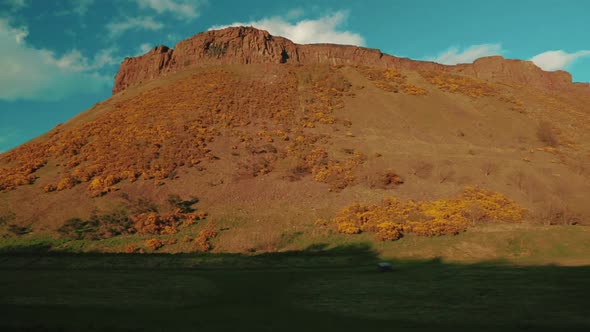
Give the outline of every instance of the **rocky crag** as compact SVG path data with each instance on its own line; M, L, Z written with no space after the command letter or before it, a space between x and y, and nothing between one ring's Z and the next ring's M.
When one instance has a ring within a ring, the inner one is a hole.
M273 36L266 31L248 27L231 27L224 29L204 32L177 43L174 49L164 46L157 46L142 56L127 58L123 61L115 79L113 95L128 88L160 77L171 72L176 72L186 67L222 64L252 64L277 63L306 65L321 64L366 66L375 67L392 67L420 71L435 71L463 75L480 79L509 84L533 86L539 88L557 90L564 90L573 88L590 90L588 84L572 83L572 76L564 71L546 72L529 61L505 59L500 56L483 57L470 64L447 66L431 62L419 61L387 55L376 49L332 44L314 44L300 45L282 37Z

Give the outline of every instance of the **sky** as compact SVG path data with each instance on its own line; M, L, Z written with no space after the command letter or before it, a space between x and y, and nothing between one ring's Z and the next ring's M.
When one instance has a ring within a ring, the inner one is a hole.
M63 0L0 0L0 152L6 151L41 134L101 101L110 97L114 79L120 63L125 57L141 55L157 45L173 46L179 41L202 31L234 25L251 25L288 38L297 43L338 43L376 48L387 54L448 64L469 63L481 56L501 55L507 58L530 60L545 70L568 70L576 82L590 82L590 0L412 0L288 0Z

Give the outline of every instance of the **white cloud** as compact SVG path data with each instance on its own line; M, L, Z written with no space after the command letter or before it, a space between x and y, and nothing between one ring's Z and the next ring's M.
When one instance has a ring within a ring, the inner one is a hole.
M19 10L29 5L28 4L25 0L5 0L6 5L7 4L10 9L14 11Z
M58 16L69 15L78 15L81 17L85 16L89 10L90 7L94 4L95 0L67 0L71 3L70 4L69 8L57 12L54 14Z
M198 9L201 1L173 0L136 0L136 1L140 8L148 8L153 10L160 14L167 12L169 12L179 18L186 19L193 19L199 16L199 12Z
M122 59L114 55L116 48L109 48L101 50L94 55L93 60L90 66L88 66L86 70L93 69L98 69L102 68L106 66L114 65L118 65Z
M554 50L541 53L531 58L532 62L542 69L548 71L563 70L577 59L586 56L590 56L590 50L584 50L572 53L568 53L562 50Z
M209 30L220 29L232 26L251 26L268 31L273 35L285 37L296 43L304 44L313 43L331 43L364 46L364 40L359 34L347 31L342 31L339 29L346 21L348 17L348 13L343 11L339 11L331 15L321 17L315 20L302 20L291 24L286 18L280 17L275 17L265 18L258 21L244 22L236 22L229 25L212 26Z
M28 29L25 27L21 27L19 28L12 28L12 30L11 31L14 37L15 42L19 45L23 44L24 43L24 39L28 36ZM8 25L6 21L1 21L0 19L0 26L4 31L4 27L2 24L6 24L6 29L8 29Z
M285 17L288 20L293 20L299 18L304 15L304 10L300 8L290 9L286 14Z
M500 44L480 44L471 46L461 51L458 47L453 47L435 57L429 57L424 59L447 65L453 65L461 63L471 63L475 60L482 57L496 55L501 55L503 52L502 48Z
M151 50L152 49L152 45L148 43L142 43L139 48L139 52L140 54L144 54Z
M174 34L168 34L167 36L167 40L171 42L175 43L181 38L178 35Z
M27 29L12 27L6 20L0 19L0 48L4 50L0 55L0 100L16 100L23 99L53 101L62 99L68 96L82 93L102 91L111 84L113 78L99 74L96 70L115 61L112 55L112 50L104 50L98 53L91 59L86 58L77 50L73 50L60 57L56 56L52 50L34 48L26 43Z
M164 24L157 22L151 17L127 17L122 21L113 21L107 24L107 29L109 32L110 37L115 37L123 33L128 30L134 29L139 30L151 30L153 31L158 30L164 27Z
M93 58L89 59L83 56L80 51L75 49L65 54L60 58L54 58L52 55L47 58L47 62L67 71L74 72L85 72L100 69L111 65L118 64L119 60L114 57L115 48L110 48L101 50L95 54Z
M72 1L74 5L72 11L73 12L81 16L83 16L87 13L89 8L94 2L94 0L72 0Z

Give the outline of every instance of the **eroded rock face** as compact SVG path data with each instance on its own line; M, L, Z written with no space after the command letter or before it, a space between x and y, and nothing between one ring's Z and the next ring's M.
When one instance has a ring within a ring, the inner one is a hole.
M131 86L137 85L149 80L151 80L159 77L165 72L169 70L169 66L175 51L165 46L157 46L146 54L138 57L125 58L121 65L119 70L115 78L115 83L113 89L113 94L121 91Z
M144 55L131 58L125 58L115 78L113 95L125 89L159 77L169 72L174 72L190 66L214 64L247 64L280 63L309 65L316 64L372 66L377 67L395 67L414 70L447 72L465 75L487 80L505 82L559 90L572 87L572 76L565 71L547 72L542 70L529 61L511 60L498 56L480 58L472 64L464 64L453 66L446 66L431 62L416 61L387 55L375 49L352 46L329 44L318 44L298 45L285 38L272 36L266 31L248 27L232 27L224 29L203 32L178 43L174 50L164 46L158 46ZM588 85L575 84L580 87L588 89Z

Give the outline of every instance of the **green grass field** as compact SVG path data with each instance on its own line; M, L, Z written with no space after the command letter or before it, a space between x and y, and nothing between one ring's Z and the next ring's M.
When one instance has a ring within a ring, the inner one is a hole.
M400 331L590 331L590 266L579 267L515 265L504 262L468 263L450 263L440 260L395 260L396 271L384 273L377 272L378 254L368 245L348 245L324 251L309 250L255 255L223 254L85 254L38 252L13 252L0 254L0 331Z

